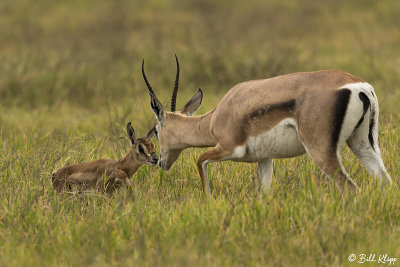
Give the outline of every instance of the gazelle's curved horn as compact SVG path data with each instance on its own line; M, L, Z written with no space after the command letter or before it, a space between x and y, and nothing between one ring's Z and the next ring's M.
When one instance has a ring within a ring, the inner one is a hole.
M172 94L171 103L171 110L173 113L176 109L176 101L178 89L179 83L179 75L180 71L179 62L177 57L175 53L176 62L177 66L177 70L175 82L174 89Z
M149 91L149 93L153 94L155 97L155 93L147 79L147 78L144 71L144 60L143 58L142 65L142 74L144 79Z

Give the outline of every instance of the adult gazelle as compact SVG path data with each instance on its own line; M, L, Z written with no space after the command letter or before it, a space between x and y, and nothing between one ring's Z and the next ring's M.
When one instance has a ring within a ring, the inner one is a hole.
M294 157L307 153L329 178L334 179L341 190L347 187L354 189L358 187L345 170L341 162L340 151L346 142L371 175L385 183L392 183L381 158L378 139L378 119L379 111L377 98L372 86L361 79L350 74L339 70L325 70L312 72L296 73L265 79L247 81L239 84L230 89L214 109L203 115L192 116L202 103L203 93L201 88L185 106L182 111L176 111L175 107L179 77L179 63L177 57L177 74L171 102L171 111L165 111L146 77L144 70L144 60L142 64L142 73L149 91L151 107L157 119L156 129L159 140L160 153L159 166L168 171L183 150L190 147L213 147L198 157L197 164L204 192L211 194L206 167L209 163L228 160L246 162L257 162L259 181L263 189L267 189L271 183L272 173L272 159L277 158L287 158Z

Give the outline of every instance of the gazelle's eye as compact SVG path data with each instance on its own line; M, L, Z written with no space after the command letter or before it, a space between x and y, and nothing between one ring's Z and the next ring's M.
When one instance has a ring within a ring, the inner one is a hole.
M145 151L142 145L139 145L138 149L139 153L144 154L145 154Z

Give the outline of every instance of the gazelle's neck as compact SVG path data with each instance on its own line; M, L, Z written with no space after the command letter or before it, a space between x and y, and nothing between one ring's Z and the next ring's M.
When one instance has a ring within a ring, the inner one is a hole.
M212 136L210 128L210 120L214 110L213 110L203 115L190 117L184 116L178 116L174 115L168 123L172 123L166 127L170 134L169 136L173 137L175 142L178 147L177 148L183 149L191 147L210 147L216 145L216 139Z
M128 153L118 162L120 162L120 166L123 171L127 173L128 177L131 177L143 163L140 163L136 158L136 156L134 152L133 152L131 148Z

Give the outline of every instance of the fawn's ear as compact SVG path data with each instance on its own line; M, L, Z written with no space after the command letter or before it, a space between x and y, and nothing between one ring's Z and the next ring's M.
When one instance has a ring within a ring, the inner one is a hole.
M127 131L131 145L135 144L136 142L134 130L131 124L131 123L130 121L127 125Z
M157 130L155 125L147 134L146 138L147 138L151 139L156 133L157 135Z

